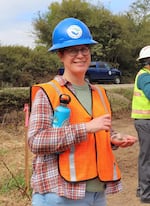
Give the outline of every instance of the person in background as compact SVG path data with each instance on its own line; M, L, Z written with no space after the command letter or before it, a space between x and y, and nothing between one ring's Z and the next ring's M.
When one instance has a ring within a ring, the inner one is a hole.
M138 169L138 186L136 195L141 198L141 202L146 203L150 203L150 45L148 45L141 49L138 59L137 59L142 67L138 73L137 74L135 80L134 90L132 104L132 111L131 116L134 120L134 124L138 135L139 143L139 148Z
M102 87L89 84L85 79L85 74L91 62L91 46L97 44L93 38L87 26L81 20L74 18L66 18L58 23L53 31L52 42L52 47L48 50L51 52L57 52L58 56L65 67L63 76L57 75L54 79L49 82L33 86L31 90L32 107L31 112L28 131L28 142L30 149L35 156L33 162L33 173L31 179L31 186L33 189L32 206L55 206L59 205L64 206L86 206L90 205L97 206L106 206L106 194L111 193L115 193L121 190L122 186L120 181L121 177L120 171L112 151L112 145L123 147L127 147L132 145L136 142L136 138L129 135L125 136L122 140L111 138L113 133L111 127L111 108L105 91ZM70 96L71 100L68 106L70 108L71 114L68 125L64 125L58 128L53 128L53 117L54 110L59 104L59 98L60 94L66 94Z

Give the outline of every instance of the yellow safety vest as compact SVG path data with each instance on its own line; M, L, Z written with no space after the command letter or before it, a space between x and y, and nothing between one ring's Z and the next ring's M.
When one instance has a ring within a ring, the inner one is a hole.
M84 181L98 177L102 181L115 181L120 179L121 177L120 171L114 157L111 146L110 137L110 132L105 130L94 133L88 133L86 141L80 143L73 146L69 149L60 154L59 155L59 167L60 175L66 180L70 182L75 182ZM56 80L52 80L51 82L45 84L35 85L32 88L31 93L33 102L35 95L39 88L43 89L48 97L53 108L53 109L59 105L59 94L63 93L64 94L68 94L71 98L71 102L69 103L69 107L71 111L70 124L74 124L86 122L90 121L93 118L103 115L107 113L111 113L109 103L104 89L100 87L96 88L97 89L92 90L92 117L88 113L78 100L70 90L64 86L60 86Z
M132 107L131 117L135 119L150 119L150 100L148 99L147 98L142 90L138 89L137 84L137 82L138 76L144 73L150 73L150 71L144 68L145 69L141 69L138 73L135 79L134 92L133 91Z

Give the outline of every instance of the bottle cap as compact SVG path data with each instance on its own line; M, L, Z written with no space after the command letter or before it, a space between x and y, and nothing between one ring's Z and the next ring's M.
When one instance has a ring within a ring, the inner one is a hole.
M69 104L71 100L70 96L66 94L62 94L59 96L60 102L60 103L67 104Z

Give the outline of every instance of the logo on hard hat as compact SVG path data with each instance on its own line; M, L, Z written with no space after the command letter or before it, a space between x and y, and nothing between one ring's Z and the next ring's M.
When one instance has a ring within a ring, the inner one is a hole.
M81 37L82 35L82 30L79 26L75 25L71 25L67 30L67 32L68 36L74 39L77 39Z

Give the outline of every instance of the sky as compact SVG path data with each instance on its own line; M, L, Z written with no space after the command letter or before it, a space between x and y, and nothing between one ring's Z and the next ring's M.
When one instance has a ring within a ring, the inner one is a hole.
M32 48L36 47L35 42L36 37L33 35L34 29L32 24L34 19L37 17L38 12L43 13L47 12L48 10L48 6L53 2L57 2L61 3L61 0L11 0L9 1L5 0L0 0L0 45L3 46L24 46ZM129 10L129 6L136 0L127 0L123 1L119 0L93 0L92 3L96 3L97 4L98 2L102 3L105 7L114 13L121 13Z

